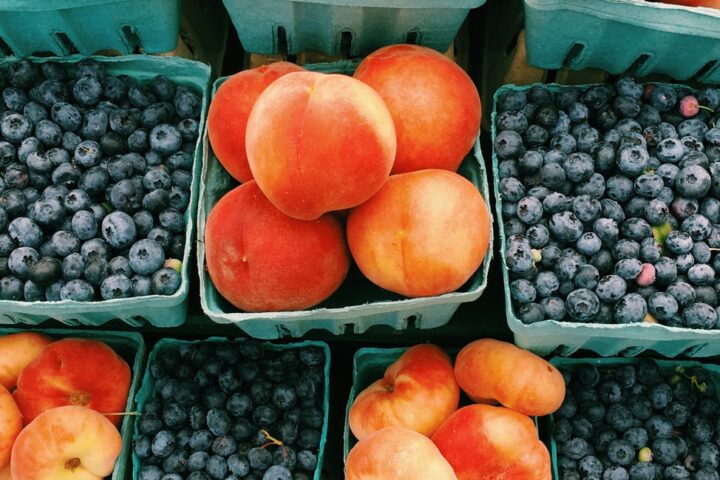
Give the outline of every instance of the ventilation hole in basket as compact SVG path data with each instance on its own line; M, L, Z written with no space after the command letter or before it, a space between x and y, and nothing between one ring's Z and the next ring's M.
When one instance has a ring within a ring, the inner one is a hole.
M559 70L552 69L548 70L547 70L544 82L549 84L551 83L555 83L557 77L558 71Z
M505 57L510 56L511 53L516 49L521 31L523 30L519 29L518 29L514 35L512 37L510 41L505 49Z
M78 54L79 50L66 33L62 32L56 32L53 34L56 40L62 51L63 55L67 55Z
M712 71L714 71L720 62L719 60L714 60L707 63L693 76L692 80L700 80L706 75Z
M409 329L415 329L417 328L417 324L419 320L420 316L416 314L408 316L405 320L406 322L406 328Z
M645 347L632 346L634 347L628 347L618 352L616 356L623 357L633 357L637 356L644 351L645 351Z
M342 31L341 34L341 40L340 51L343 58L349 58L351 50L353 37L351 31Z
M410 44L417 44L418 38L418 32L416 31L409 31L406 36L405 43Z
M578 347L569 346L565 345L561 345L557 347L553 353L554 355L563 356L569 356L576 352L578 349Z
M276 327L278 334L278 338L288 338L292 337L292 335L290 331L287 327L280 325Z
M649 61L652 57L648 54L643 54L639 56L628 69L628 73L632 75L636 75L640 74L642 70L646 67Z
M585 45L578 43L573 44L568 53L565 57L563 63L563 67L570 67L579 57L585 49Z
M277 26L277 36L276 40L277 46L277 51L282 55L286 57L289 49L286 30L283 26Z
M10 47L5 41L4 39L0 37L0 55L5 56L13 56L14 54L13 50Z
M141 40L135 28L129 25L125 25L121 27L121 31L124 43L125 43L129 51L136 54L143 53L143 48Z
M355 328L354 324L350 323L343 325L343 335L350 335L354 333L355 333Z
M682 351L678 356L688 357L692 357L697 355L701 350L705 349L708 345L707 343L702 343L704 344L695 345L688 348Z

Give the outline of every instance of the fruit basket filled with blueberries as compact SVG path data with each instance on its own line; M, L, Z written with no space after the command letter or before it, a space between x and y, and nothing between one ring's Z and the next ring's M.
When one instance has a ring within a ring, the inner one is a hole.
M11 59L2 61L2 96L0 121L0 312L10 322L35 323L53 317L66 323L98 325L116 317L133 324L176 325L184 321L189 278L187 269L195 209L197 161L209 68L186 60L132 56L115 58Z
M595 360L556 358L550 361L561 370L567 384L567 392L562 407L551 416L549 427L555 480L570 480L583 478L630 479L645 480L663 478L670 480L691 479L704 480L717 479L720 460L717 437L717 418L720 411L717 388L720 372L717 366L700 363L611 358Z
M151 352L142 386L137 396L139 416L135 426L133 453L133 478L175 480L179 478L195 479L259 478L307 480L320 480L328 425L330 350L326 343L310 341L280 345L249 340L229 341L218 337L203 341L190 342L168 339L161 340Z
M546 354L556 349L567 354L583 347L604 355L635 354L648 348L669 356L680 354L706 356L720 353L718 303L720 280L720 171L720 89L709 88L695 91L681 85L641 84L626 76L613 84L573 87L555 85L505 86L496 92L493 116L493 162L505 281L508 321L518 344Z

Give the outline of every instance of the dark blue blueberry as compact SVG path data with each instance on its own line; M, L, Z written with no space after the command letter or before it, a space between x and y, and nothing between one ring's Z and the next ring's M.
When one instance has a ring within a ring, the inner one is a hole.
M502 195L504 200L512 202L517 202L525 196L525 187L519 180L515 178L509 177L501 180L500 185L500 191Z
M691 165L682 168L679 172L675 182L675 187L679 195L688 199L695 199L700 198L706 195L710 189L711 185L711 178L709 173L703 167L696 165Z
M63 277L66 281L79 279L82 277L85 267L85 261L82 255L78 253L73 253L64 258L62 262L62 273Z
M109 126L111 130L122 135L128 136L132 134L137 130L138 124L136 117L130 113L130 110L120 108L119 109L115 109L108 115Z
M116 211L107 215L102 221L101 232L106 242L112 247L118 249L126 248L134 243L136 236L136 228L132 218L126 213L120 211Z
M543 211L542 203L536 197L524 197L517 203L517 215L519 219L525 223L530 225L538 223L542 219ZM183 230L183 225L177 226L177 221L175 227L171 227L168 225L163 224L163 216L168 211L160 213L160 221L163 226L174 232L179 232ZM179 213L176 209L175 211Z
M595 233L591 232L586 232L577 240L576 247L578 251L584 255L590 256L594 255L601 250L602 246L602 241L600 237Z
M616 274L626 280L634 280L639 275L642 268L642 264L639 260L635 259L622 259L617 262L614 269Z
M96 109L86 112L83 118L83 121L80 132L81 136L87 139L98 140L107 132L108 126L108 117L106 112L100 109Z
M132 296L132 284L128 277L122 274L111 274L102 280L100 288L101 297L105 300L120 298L127 298Z
M511 130L522 133L528 128L528 119L521 113L515 110L512 111L506 111L499 114L496 120L496 124L499 131Z
M648 309L657 320L668 320L678 313L678 304L672 295L664 292L657 292L648 298Z
M615 464L623 466L627 466L633 463L635 459L635 450L631 444L625 439L617 439L610 442L607 452L608 458Z
M495 150L498 158L503 159L516 158L523 152L523 140L519 133L511 130L506 130L501 132L496 136L495 143Z
M537 249L542 248L547 244L550 238L549 232L545 226L541 224L536 224L529 227L526 233L526 237L530 244L531 248Z
M208 453L204 451L206 449L196 449L189 457L186 465L188 470L191 472L197 472L205 470L208 461L210 457ZM191 444L192 446L192 439Z
M259 448L253 448L248 451L247 457L251 468L255 470L264 470L268 468L272 463L272 455L267 449Z
M110 194L110 200L113 207L124 212L132 213L140 208L142 204L142 197L143 195L142 186L138 187L132 179L124 179L113 185Z
M655 263L656 277L656 282L661 285L668 285L674 282L677 277L677 267L675 262L671 259L667 257L662 257Z
M101 167L92 167L84 172L81 176L78 183L78 187L85 191L92 196L103 194L110 183L110 176L106 169Z
M530 281L523 279L515 280L510 284L510 291L513 299L521 304L533 302L535 300L537 293L534 286Z
M676 91L672 87L665 85L656 85L650 93L648 103L661 112L666 112L672 109L678 101Z
M619 323L621 324L642 322L647 314L647 305L645 299L637 293L630 293L624 296L613 306L613 311L615 323Z
M624 296L627 288L627 285L624 279L616 275L607 275L599 279L595 292L598 298L604 302L609 303L614 303Z
M717 313L713 307L704 303L694 303L685 308L682 315L685 325L690 328L711 329L717 324Z
M697 264L690 267L687 273L688 278L691 283L698 286L705 285L709 285L714 283L715 277L715 272L713 268L709 265L705 264Z
M73 161L77 164L84 168L89 168L97 165L100 161L102 157L102 151L100 145L96 142L92 140L86 140L77 145L74 151Z
M578 152L588 153L592 148L596 144L600 141L600 133L594 128L587 126L583 126L573 132L576 135L577 141Z
M82 176L82 171L75 165L71 163L63 163L54 169L51 176L53 184L60 186L64 186L69 189L75 188L81 182ZM83 188L81 184L79 188Z
M609 178L606 183L606 192L607 196L619 203L625 203L632 198L634 191L634 185L632 180L622 175L616 175Z
M132 163L127 159L118 156L108 162L107 169L111 179L115 182L131 178L133 175L134 171Z
M182 145L182 138L180 133L175 126L168 124L161 124L152 129L149 136L150 144L152 150L163 155L170 155L178 151Z
M126 138L116 132L111 131L104 134L100 139L100 143L102 150L106 156L118 155L126 153L128 152Z
M144 152L149 149L149 136L148 132L144 129L138 129L129 135L127 139L128 150L131 152L136 152L140 153Z
M84 107L93 106L99 102L102 94L102 85L95 77L81 77L73 86L73 96L77 102L79 104Z
M174 99L174 104L177 115L181 118L198 118L202 107L202 101L200 97L186 88L178 87Z
M26 217L17 217L10 222L8 226L8 234L19 246L36 248L40 246L43 240L43 233L39 226L32 220Z
M586 289L579 289L572 292L567 296L566 305L567 312L575 321L585 322L590 321L598 313L600 306L598 298L596 294L590 290Z
M85 269L83 275L86 281L95 286L99 286L107 276L109 267L107 259L100 257L95 257L93 258L87 258Z
M179 169L183 169L187 171L192 170L193 158L188 152L181 151L176 153L172 155L166 160L165 165L172 171ZM539 161L542 166L542 158L540 155ZM521 164L522 160L518 163Z
M573 153L565 159L562 166L565 172L567 179L573 182L581 182L589 179L594 170L594 165L592 157L585 153Z
M62 264L58 259L49 257L43 257L31 264L28 271L29 277L36 285L44 287L58 280L62 274Z

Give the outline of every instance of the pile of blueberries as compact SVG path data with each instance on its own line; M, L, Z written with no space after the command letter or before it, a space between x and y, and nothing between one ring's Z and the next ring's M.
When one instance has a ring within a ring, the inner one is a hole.
M561 480L595 479L602 480L718 480L720 461L720 424L717 420L720 410L716 390L706 370L699 368L686 370L680 367L663 374L652 360L643 360L638 363L603 367L599 369L588 363L563 372L568 387L564 403L553 417L553 436L558 448L558 470Z
M494 148L498 159L499 185L506 242L506 262L511 281L510 291L518 318L526 324L547 320L621 324L648 322L687 328L710 329L719 327L718 296L720 277L720 165L720 89L710 88L696 92L684 87L638 83L627 76L614 83L583 88L567 87L555 92L539 84L527 90L509 90L498 98Z
M183 217L190 201L193 157L198 134L202 97L160 74L145 84L125 75L110 76L98 62L88 59L67 66L52 62L36 64L23 60L13 64L0 81L0 289L1 300L50 301L68 300L87 301L175 293L182 282L177 269L185 247L185 223Z
M154 395L142 408L142 413L137 423L138 436L134 439L134 450L142 465L138 480L307 480L313 478L318 462L318 452L324 421L325 354L320 347L307 347L272 350L257 342L246 341L237 343L215 343L185 344L175 347L165 346L148 368L155 381Z

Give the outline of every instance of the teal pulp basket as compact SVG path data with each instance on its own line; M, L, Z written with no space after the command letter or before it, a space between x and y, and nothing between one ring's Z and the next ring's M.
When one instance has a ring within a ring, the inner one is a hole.
M505 306L508 325L512 331L517 345L541 355L547 355L553 352L558 355L570 355L580 349L589 350L603 356L634 356L649 349L667 357L683 356L692 357L705 357L720 355L720 330L704 330L664 326L660 324L641 323L633 324L600 324L565 322L546 320L528 325L523 323L515 314L509 288L510 280L505 258L506 252L506 240L502 210L502 198L499 191L498 157L493 150L492 165L499 233L499 246L505 294ZM495 105L500 96L510 90L529 90L533 85L522 86L506 85L496 91L494 98ZM496 123L497 109L493 107L491 130L493 145L497 134ZM557 92L565 88L586 88L590 85L570 87L555 84L547 85L552 91Z
M413 43L426 46L443 52L448 49L469 11L484 4L486 0L262 0L223 0L245 50L254 53L266 54L283 53L296 54L306 50L321 51L331 55L364 56L383 46L400 43Z
M321 474L323 466L325 444L327 440L330 381L331 355L330 348L326 343L318 341L304 341L295 343L277 344L266 342L262 345L274 351L307 347L318 347L322 349L325 355L324 376L323 408L324 418L317 458L317 466L312 480L321 480ZM183 345L209 343L238 343L251 340L243 339L231 340L219 337L213 337L205 340L188 341L166 338L159 341L152 350L149 355L147 364L148 366L143 377L142 384L135 399L138 412L142 412L146 402L152 399L155 391L155 380L150 373L149 366L156 358L159 351L166 347ZM132 456L132 464L133 479L138 479L142 465L141 460L133 451ZM137 428L134 429L133 439L139 435Z
M353 270L339 290L327 300L313 309L298 311L247 313L239 311L225 300L215 288L206 270L205 263L204 231L206 221L213 206L227 192L238 185L224 169L212 152L206 133L204 140L205 151L198 216L198 270L200 274L200 292L203 311L212 321L223 324L234 324L251 337L265 339L274 339L286 337L299 337L314 329L326 330L338 335L351 332L360 333L375 325L386 325L400 331L412 326L422 329L435 328L446 324L461 303L470 302L478 299L486 287L488 270L492 255L492 231L488 251L482 265L459 291L438 296L408 299L374 286L357 271ZM490 212L487 179L484 162L478 140L473 150L465 159L458 172L473 183L482 194ZM305 66L307 69L328 73L352 74L358 61L342 61L336 63ZM225 77L215 81L214 91L223 83Z
M36 325L48 319L54 319L70 326L84 325L98 326L114 319L120 319L132 326L139 326L147 323L159 327L169 327L181 325L187 317L187 300L190 279L188 269L194 237L197 204L202 157L203 130L209 95L210 69L206 64L178 58L131 55L119 57L90 57L104 65L107 71L115 75L124 74L140 80L149 80L159 74L163 74L174 81L189 87L203 96L203 106L199 123L199 137L195 148L190 203L184 215L186 226L184 255L182 259L181 286L175 294L167 296L157 295L90 302L81 302L66 300L55 302L28 302L0 300L0 324L23 324ZM41 63L50 61L66 64L73 64L86 57L73 56L58 58L30 58L34 62ZM0 72L4 72L19 59L7 58L0 61Z
M132 332L124 332L92 330L38 329L31 331L46 335L56 339L67 338L85 338L104 342L129 364L132 374L132 378L125 410L131 413L135 411L135 394L139 387L142 376L146 354L146 346L141 334ZM128 472L127 463L132 447L133 430L135 419L135 415L125 415L121 425L122 448L115 465L111 478L113 480L124 480ZM0 336L30 331L21 329L5 328L0 328Z
M720 9L689 7L638 0L524 0L527 55L529 64L546 69L568 67L572 69L599 68L614 74L620 74L628 71L639 76L655 73L664 74L681 81L694 77L705 83L720 83Z
M0 56L56 55L60 56L76 54L91 55L107 49L121 54L142 53L161 53L173 51L178 44L181 0L2 0L0 4Z

